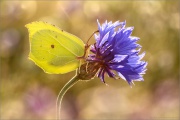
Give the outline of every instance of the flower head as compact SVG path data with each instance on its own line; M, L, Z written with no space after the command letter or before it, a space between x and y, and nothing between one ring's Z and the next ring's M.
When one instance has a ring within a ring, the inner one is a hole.
M93 53L89 55L87 61L92 62L99 63L96 65L99 69L96 75L104 82L105 82L104 78L105 72L109 77L113 78L117 78L117 76L125 80L130 84L134 81L142 81L143 79L142 74L145 74L147 62L140 60L144 57L145 53L139 54L141 46L140 45L136 43L139 39L138 37L131 36L132 30L133 32L133 27L129 27L125 28L125 26L126 22L121 22L117 21L114 23L110 22L108 23L107 21L101 25L97 20L99 32L99 35L95 34L95 38L96 42L93 46L92 44L90 50Z

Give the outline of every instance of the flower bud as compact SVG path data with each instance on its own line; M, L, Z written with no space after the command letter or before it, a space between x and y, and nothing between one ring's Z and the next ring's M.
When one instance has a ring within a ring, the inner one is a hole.
M78 73L79 79L84 80L88 80L93 79L96 74L98 71L100 67L98 63L96 62L86 62L85 64L81 65L79 69L78 68Z

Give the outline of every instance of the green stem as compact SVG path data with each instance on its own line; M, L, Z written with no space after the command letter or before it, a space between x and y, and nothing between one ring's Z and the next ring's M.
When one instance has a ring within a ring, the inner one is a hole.
M69 89L76 83L78 82L79 78L77 74L70 80L68 80L70 81L66 83L59 93L56 101L56 108L57 120L60 120L60 112L62 100L63 97L67 91Z

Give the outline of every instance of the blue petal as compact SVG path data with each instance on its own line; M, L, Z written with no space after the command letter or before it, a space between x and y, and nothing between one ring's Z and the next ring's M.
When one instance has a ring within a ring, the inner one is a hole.
M105 72L104 69L101 68L98 74L98 76L101 80L101 81L105 83L104 76Z
M109 36L109 32L107 33L106 33L105 37L104 35L98 46L99 47L100 47L108 40Z
M98 29L101 34L102 31L101 26L98 19L97 18Z
M94 53L95 54L89 56L88 59L94 61L98 62L102 65L98 73L98 77L104 82L104 77L105 73L107 73L109 77L115 77L115 74L111 71L116 71L121 78L125 80L130 84L135 80L137 81L137 80L141 81L143 80L143 76L141 75L145 74L147 63L147 62L140 60L144 57L145 53L138 55L140 51L141 46L140 45L136 43L139 39L138 37L131 36L134 27L131 27L125 28L126 20L125 22L121 22L117 21L114 23L105 21L101 26L98 20L97 21L98 25L99 33L98 35L95 34L96 43L90 49L92 53ZM115 28L119 27L117 31L116 32Z
M106 68L106 73L107 73L109 77L113 78L115 75L111 70L107 69Z
M114 60L113 58L112 62L120 62L124 60L127 56L128 55L122 55L117 54L115 55L114 56Z

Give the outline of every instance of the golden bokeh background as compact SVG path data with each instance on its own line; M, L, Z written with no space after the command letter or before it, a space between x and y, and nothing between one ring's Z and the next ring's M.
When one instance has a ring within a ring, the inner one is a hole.
M44 73L43 70L36 66L33 62L28 59L29 47L28 32L24 25L34 21L45 21L55 25L79 37L85 42L97 28L97 19L102 23L106 20L114 22L118 20L127 22L126 27L134 26L135 28L132 35L140 37L138 43L142 45L142 51L146 51L146 56L143 58L148 62L147 71L142 82L135 82L135 86L131 87L123 80L116 80L106 77L105 79L108 86L102 83L98 77L90 81L80 81L70 89L64 97L62 104L62 119L88 120L105 119L150 120L178 120L180 104L179 103L179 49L179 31L180 27L179 20L179 0L139 1L79 1L41 1L21 0L17 1L9 0L0 0L0 56L1 60L0 65L1 70L0 75L0 119L40 119L44 120L49 119L55 119L56 115L55 106L56 102L56 98L60 90L66 82L74 76L75 71L66 74L52 75ZM95 42L93 38L90 43L92 44Z

